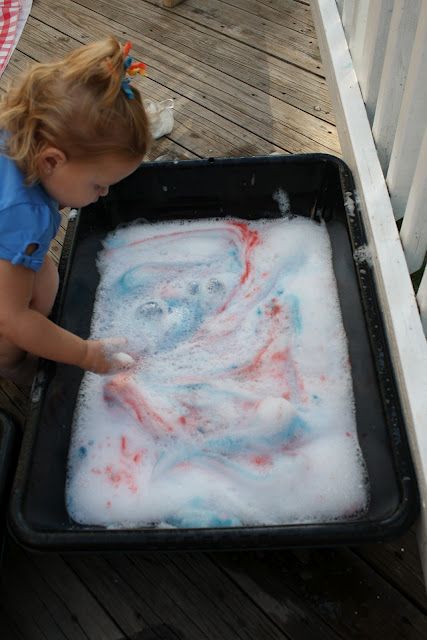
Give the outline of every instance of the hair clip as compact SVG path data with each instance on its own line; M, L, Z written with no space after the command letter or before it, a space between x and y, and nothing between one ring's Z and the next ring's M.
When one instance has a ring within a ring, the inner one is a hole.
M131 86L131 78L138 74L144 75L146 70L146 65L141 62L133 62L132 57L128 55L132 46L131 42L126 42L123 48L124 63L125 76L121 83L121 87L128 99L134 99L134 95Z

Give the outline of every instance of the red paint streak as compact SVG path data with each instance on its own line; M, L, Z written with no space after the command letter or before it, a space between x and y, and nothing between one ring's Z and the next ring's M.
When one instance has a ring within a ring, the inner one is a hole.
M346 436L351 438L352 436L352 434L351 433L347 431L345 434Z
M192 466L190 462L188 461L182 461L175 465L174 468L175 469L185 470L190 468Z
M201 425L202 425L206 417L202 411L198 408L188 402L182 401L182 405L186 412L185 420L185 424L188 430L195 429Z
M124 484L132 493L136 493L138 490L135 480L133 476L130 472L125 469L118 469L120 470L113 469L113 465L106 465L104 470L104 474L107 480L116 488Z
M276 362L283 362L287 360L288 360L289 355L289 351L290 350L286 349L285 350L276 352L277 353L272 354L271 359Z
M242 238L245 246L245 267L240 279L240 283L243 284L248 278L251 272L252 268L250 257L254 247L260 243L260 238L258 230L250 230L247 224L242 222L233 221L231 224L235 227L239 229Z
M137 385L131 381L129 374L118 374L112 379L104 385L104 398L106 402L120 405L125 409L131 411L138 422L155 436L159 436L161 432L173 432L173 428L164 420L162 416L153 409L146 400Z
M272 459L270 455L264 454L266 455L259 455L253 456L252 461L255 465L263 467L271 466L272 464Z
M257 409L260 403L260 400L256 401L244 400L241 405L243 410L247 413L252 410Z
M274 304L266 310L265 315L268 317L272 318L278 315L279 315L282 310L282 307L278 304Z
M135 463L139 463L142 459L143 455L143 451L132 451L128 446L127 438L125 436L121 436L120 442L120 446L122 455L125 459L131 460ZM122 461L126 464L126 463L122 457Z
M237 371L239 375L249 376L254 374L261 368L262 360L268 350L270 346L273 341L273 338L270 338L267 344L261 348L255 356L252 362L246 366Z
M182 416L179 417L179 420L178 420L180 424L185 425L186 425L187 422L186 417L182 415Z

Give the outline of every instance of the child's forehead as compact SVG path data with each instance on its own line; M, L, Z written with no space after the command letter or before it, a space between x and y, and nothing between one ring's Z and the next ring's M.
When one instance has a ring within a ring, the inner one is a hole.
M115 155L106 155L95 157L90 160L82 160L79 164L79 170L88 176L99 182L106 184L116 182L134 171L140 163L142 159L136 158L125 158Z

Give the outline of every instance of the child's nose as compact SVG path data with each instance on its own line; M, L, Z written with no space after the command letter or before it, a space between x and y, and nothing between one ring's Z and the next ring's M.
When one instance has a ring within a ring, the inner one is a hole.
M109 191L109 187L102 187L100 192L101 196L103 196L107 195Z

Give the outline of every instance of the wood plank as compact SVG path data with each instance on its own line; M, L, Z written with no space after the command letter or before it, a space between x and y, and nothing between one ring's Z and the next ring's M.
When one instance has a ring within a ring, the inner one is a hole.
M257 589L268 594L272 609L285 617L288 603L288 595L284 585L303 600L305 607L312 615L316 614L340 636L346 640L377 640L382 637L391 640L421 640L427 633L427 617L392 587L365 563L348 549L302 549L295 551L282 551L216 555L216 560L236 582L242 588L255 593Z
M181 96L176 96L175 127L170 137L179 144L201 156L244 155L252 155L261 154L283 149L269 142L245 129L234 124L222 116L203 108ZM52 58L52 49L62 54L76 47L77 43L72 39L62 35L50 27L30 17L26 29L19 44L20 49L25 52L29 48L42 62ZM148 99L161 100L171 97L170 91L146 77L144 81L144 94Z
M67 636L61 631L62 623L58 624L45 599L49 591L37 575L30 564L26 562L23 552L8 545L5 565L2 571L2 583L0 589L1 599L7 616L18 630L20 635L26 640L49 640L54 637L60 640L83 640L82 635ZM21 579L25 574L25 580Z
M279 4L273 2L265 4L257 0L222 0L228 4L251 13L261 19L266 19L278 25L282 25L315 38L315 30L310 9L309 7L293 0L280 0Z
M266 569L264 564L265 552L252 552L239 554L234 552L229 554L219 554L211 555L213 561L243 590L273 619L284 627L293 640L336 640L342 637L333 626L329 626L315 610L311 605L307 605L305 594L301 595L294 588L294 579L284 579L282 568L277 567L272 570L270 566Z
M20 388L12 382L8 380L1 380L1 387L3 395L7 397L10 403L9 409L13 408L14 415L19 418L19 423L21 426L24 422L28 408L29 396L29 387L24 387Z
M135 628L164 628L176 632L179 637L215 640L236 638L241 639L259 637L267 640L271 638L287 638L288 634L277 628L246 598L203 554L194 555L186 554L156 554L152 556L114 554L101 558L91 558L89 566L85 558L67 556L66 560L90 587L99 601L108 606L127 634L134 633Z
M22 413L17 407L14 401L12 401L8 394L7 395L3 389L3 387L6 381L4 379L0 379L0 407L9 413L19 427L23 427L25 421L25 417Z
M203 79L208 86L213 84L220 88L223 82L237 81L240 88L241 82L259 91L261 96L267 93L284 102L324 120L333 123L328 93L325 80L305 70L224 36L200 25L195 25L182 18L174 12L166 15L159 9L146 3L137 7L129 0L110 2L100 2L96 0L77 0L75 4L79 4L96 12L105 28L104 35L110 31L112 25L106 19L128 27L129 31L124 32L118 28L116 32L118 36L130 35L138 36L143 45L144 60L149 64L149 75L153 67L158 71L164 69L173 68L174 72L184 72L190 83L194 74ZM39 5L32 9L34 16L38 16ZM152 61L147 58L147 53L157 57ZM212 82L206 74L213 74ZM320 112L313 107L320 107Z
M420 561L415 531L412 529L397 539L383 544L367 544L352 550L397 590L401 592L407 599L411 601L423 612L427 615L427 598Z
M339 154L339 147L335 127L274 98L267 98L265 94L251 89L243 82L228 78L222 73L208 68L198 73L201 79L189 75L184 69L195 64L185 54L172 53L161 44L151 40L152 49L147 49L149 42L145 36L142 41L138 31L134 31L138 26L137 21L116 8L118 2L108 4L109 13L116 13L122 24L108 20L108 28L123 38L123 22L129 23L125 34L134 42L135 55L144 59L149 66L148 77L141 81L136 79L136 84L149 98L162 99L172 96L163 86L168 86L177 100L176 115L178 119L181 111L186 123L193 128L193 123L190 119L195 113L208 125L214 123L213 135L219 138L222 129L236 133L235 146L237 151L231 155L243 155L247 145L239 143L239 138L247 139L251 151L248 155L267 153L280 149L291 152L322 151ZM61 4L61 8L53 10L53 0L47 0L43 6L52 3L52 9L34 12L36 16L55 28L61 23L83 43L105 35L103 18L69 0ZM52 47L61 54L67 50L62 41L54 45L54 32L47 27L40 26L43 34L38 43L45 56L51 55ZM28 53L34 45L34 35L31 31L31 39L22 37L19 48ZM217 150L220 155L226 154L226 147L222 143ZM174 130L170 136L188 148L192 146L174 137ZM194 149L200 155L214 155L208 152ZM195 133L203 138L206 133L202 130ZM314 102L311 109L321 108ZM90 5L93 0L80 0ZM260 132L257 139L253 131ZM162 62L156 62L160 55ZM231 138L228 133L225 142ZM208 149L216 146L211 144Z
M89 558L77 556L64 556L65 560L90 589L102 606L111 612L115 620L120 626L125 634L132 637L137 636L138 632L152 633L154 638L158 637L158 631L161 639L166 631L173 638L187 637L204 639L209 637L204 634L195 620L174 602L163 589L160 579L153 583L145 578L124 554L117 554L113 556L93 556Z
M425 575L427 575L427 346L411 283L387 191L361 94L346 43L335 0L314 0L312 5L324 62L329 78L345 159L353 174L360 200L361 211L373 262L374 274L380 306L384 317L393 366L397 383L421 497L420 552Z
M269 153L279 150L287 150L277 145L269 142L245 129L234 124L226 118L197 105L181 96L175 96L176 100L175 119L176 125L171 135L172 139L202 156L245 155L253 155ZM57 35L56 31L39 22L32 23L30 18L30 27L27 32L29 40L22 38L20 44L20 48L28 47L37 52L41 60L49 59L53 47L62 48L66 51L64 36ZM147 78L143 81L144 94L148 99L162 100L171 96L170 92L160 85ZM297 145L292 151L308 150L313 143L307 138L292 131L292 136L298 140L294 143L288 139L291 144ZM76 46L72 39L67 39L69 46L68 50ZM317 148L317 150L332 151L328 148ZM253 128L257 128L254 122Z
M315 38L311 35L307 35L288 26L288 21L283 21L280 25L270 20L265 16L255 16L250 13L221 0L205 0L202 4L197 0L187 0L173 13L208 28L218 33L226 35L239 42L250 44L253 48L277 57L303 69L308 70L318 75L322 75L320 56ZM281 11L283 18L286 15Z
M14 78L20 75L21 72L26 70L33 60L27 56L24 55L18 50L16 48L9 62L0 79L0 87L6 91Z
M3 603L0 603L0 637L6 640L25 640L19 631L15 627L11 621L7 617L7 612L5 611Z
M146 559L141 556L133 555L128 557L138 570L140 576L154 584L158 584L176 606L186 611L210 640L234 639L245 640L261 637L265 640L269 640L289 637L285 628L273 623L265 613L252 603L251 599L219 570L206 554L187 554L159 554Z
M15 548L10 562L11 572L13 567L21 567L21 571L25 570L26 577L33 573L34 582L34 592L38 592L43 599L50 612L58 621L67 637L72 640L123 640L123 633L86 587L58 554L51 553L47 555L31 554ZM9 572L8 581L13 579Z
M154 142L153 143L147 154L147 160L154 160L160 156L164 156L168 155L170 159L178 159L182 160L189 159L193 159L199 157L187 149L174 142L167 137L164 137ZM6 87L12 79L29 67L35 60L24 53L16 49L8 65L4 74L0 80L0 90ZM67 216L68 210L67 208L60 212L61 216L61 227L66 230L67 222ZM63 238L56 238L61 245Z

